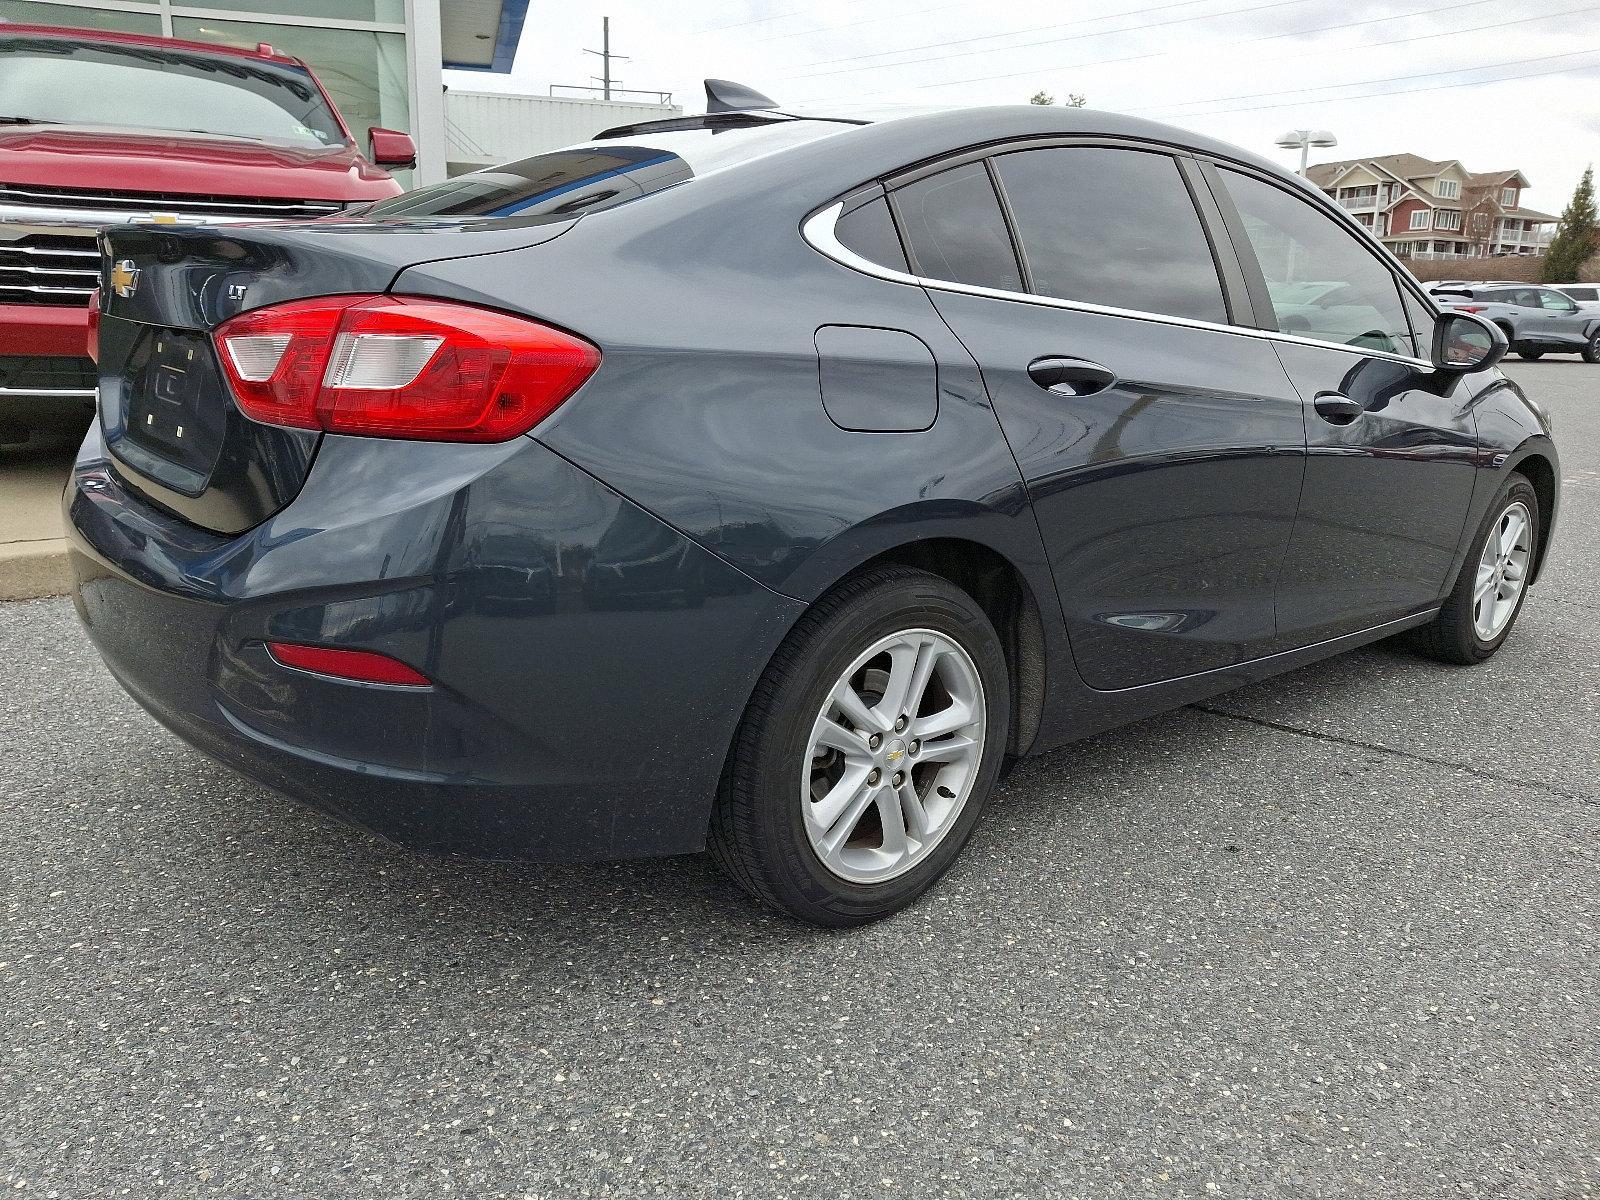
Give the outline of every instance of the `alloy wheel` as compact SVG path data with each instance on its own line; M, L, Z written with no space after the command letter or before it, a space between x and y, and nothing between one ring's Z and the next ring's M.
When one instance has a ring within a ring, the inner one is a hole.
M1476 636L1484 642L1492 642L1503 632L1514 614L1526 584L1531 555L1532 520L1527 506L1520 500L1508 505L1491 529L1480 556L1473 594L1473 623Z
M857 656L831 689L813 725L800 783L800 798L808 840L823 866L838 877L860 884L880 883L901 875L924 859L956 823L971 794L983 756L987 711L981 679L970 654L950 637L930 629L910 629L885 636Z

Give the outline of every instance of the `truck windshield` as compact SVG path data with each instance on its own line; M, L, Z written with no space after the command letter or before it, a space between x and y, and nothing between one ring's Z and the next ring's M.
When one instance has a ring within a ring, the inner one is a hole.
M4 33L0 26L0 121L200 132L278 144L312 148L346 143L346 136L308 70L287 65L227 55L209 56L162 46Z

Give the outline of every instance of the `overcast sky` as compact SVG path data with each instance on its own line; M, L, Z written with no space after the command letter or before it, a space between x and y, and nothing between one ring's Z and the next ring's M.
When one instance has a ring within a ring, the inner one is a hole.
M461 90L545 92L551 83L589 83L600 62L581 50L600 47L602 13L611 16L613 51L631 56L614 70L627 87L671 91L688 113L703 110L702 79L709 75L745 82L782 103L959 104L1020 103L1037 91L1084 94L1092 107L1166 120L1296 164L1297 157L1272 146L1287 128L1325 127L1338 135L1338 149L1313 152L1312 162L1404 151L1435 158L1460 158L1471 171L1520 167L1534 183L1524 202L1557 214L1585 165L1600 157L1600 0L1142 0L1047 3L1023 0L742 0L720 3L569 0L567 4L533 6L511 76L448 72L447 83Z

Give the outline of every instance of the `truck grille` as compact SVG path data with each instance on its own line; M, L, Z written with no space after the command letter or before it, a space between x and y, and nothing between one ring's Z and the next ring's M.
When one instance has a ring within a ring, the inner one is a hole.
M88 358L52 356L36 357L0 356L0 395L77 396L91 399L94 395L97 383L96 368Z
M37 234L10 241L0 240L0 303L71 306L83 306L98 281L99 256L94 239L89 236Z
M135 192L53 188L32 185L0 184L0 204L12 204L33 209L59 209L128 214L129 219L139 219L153 213L169 213L201 219L214 217L237 220L306 219L325 216L343 211L344 205L337 201Z

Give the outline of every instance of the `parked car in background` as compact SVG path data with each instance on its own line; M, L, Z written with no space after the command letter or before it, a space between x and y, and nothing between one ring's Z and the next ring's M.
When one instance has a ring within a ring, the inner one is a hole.
M250 775L403 842L429 849L559 861L713 851L733 879L765 902L822 926L856 925L906 906L948 869L981 816L1003 763L1385 637L1408 633L1424 653L1463 665L1485 662L1508 638L1556 523L1560 469L1544 411L1494 368L1507 344L1475 314L1438 311L1398 262L1315 187L1255 155L1175 128L1113 114L1034 105L913 115L792 117L742 89L736 108L610 130L577 147L323 222L212 229L112 228L104 261L136 282L104 294L99 327L101 406L65 491L79 614L118 682L179 735Z
M251 52L170 39L57 27L0 23L0 440L15 440L34 427L86 424L93 410L95 380L86 351L89 295L100 277L95 232L105 225L144 220L173 225L322 217L402 191L381 166L412 166L416 152L407 133L368 130L369 159L306 64L263 45Z
M1549 353L1578 353L1588 363L1600 363L1600 305L1586 307L1554 287L1524 284L1476 284L1433 288L1432 295L1441 305L1480 316L1500 327L1514 351L1525 360L1534 361Z

